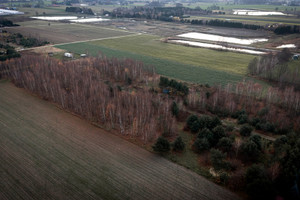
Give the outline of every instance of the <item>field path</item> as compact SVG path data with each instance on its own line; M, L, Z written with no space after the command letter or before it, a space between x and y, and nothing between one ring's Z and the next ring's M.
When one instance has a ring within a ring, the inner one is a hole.
M0 196L1 200L11 199L15 200L20 199L138 199L160 200L169 199L205 200L209 199L214 200L239 199L236 195L196 174L155 154L149 152L127 141L94 126L79 118L61 110L52 104L31 95L23 89L17 88L9 82L0 82Z
M143 33L136 33L134 34L118 36L115 36L103 38L93 39L78 41L69 42L63 43L54 44L42 46L35 47L22 49L21 49L17 51L21 51L32 50L41 48L50 47L48 46L53 47L58 45L62 45L73 44L87 42L97 41L111 39L116 39L126 37L131 37L140 35Z

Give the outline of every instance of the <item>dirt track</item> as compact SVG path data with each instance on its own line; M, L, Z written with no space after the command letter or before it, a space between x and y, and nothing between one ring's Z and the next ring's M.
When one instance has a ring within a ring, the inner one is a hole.
M0 199L121 199L201 199L211 199L215 200L222 199L239 199L236 195L208 181L200 176L157 155L151 153L103 130L90 125L89 123L59 109L53 105L36 97L32 96L22 89L14 87L11 83L0 81L0 187Z

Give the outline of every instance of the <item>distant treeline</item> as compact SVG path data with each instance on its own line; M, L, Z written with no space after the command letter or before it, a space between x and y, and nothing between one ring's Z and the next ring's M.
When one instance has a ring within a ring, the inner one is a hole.
M287 85L291 85L295 87L295 89L299 91L300 89L300 75L299 70L294 70L289 68L288 63L292 58L292 53L287 49L282 50L284 51L274 54L275 55L270 54L264 55L259 58L255 58L249 63L248 68L248 73L251 75L258 76L267 80L277 82L283 87Z
M213 20L190 20L184 19L186 20L182 20L182 22L187 23L189 23L197 25L202 25L217 26L221 27L238 28L242 28L255 30L263 28L262 26L250 24L244 24L240 22L235 22L220 20L217 19Z
M15 51L14 47L7 45L0 44L0 61L4 61L12 58L19 57L20 57L20 54L16 51Z
M277 27L274 31L275 34L287 34L300 33L300 27L295 25L293 26L281 26Z
M212 10L204 10L200 8L194 8L194 9L183 7L135 7L131 9L130 9L122 7L120 8L115 9L111 12L107 11L104 12L108 14L109 14L113 17L137 18L152 19L154 19L164 21L168 21L170 22L174 20L173 17L179 18L183 18L185 14L186 15L203 15L212 14Z
M94 15L94 11L93 13L92 9L88 8L72 7L66 7L65 11L67 12L82 13L80 14Z
M18 45L21 45L25 47L31 47L42 46L48 44L50 42L39 39L31 37L26 37L19 33L13 33L6 38L6 42L10 42L14 43Z
M234 2L244 4L264 4L268 1L266 0L234 0Z
M7 27L16 26L20 26L18 24L14 24L11 20L9 20L2 18L4 19L0 19L0 27Z
M178 7L136 7L132 9L124 8L117 8L111 12L105 11L105 13L112 15L112 17L138 18L151 19L170 22L177 22L179 21L183 23L190 23L196 25L204 25L224 27L235 28L242 28L255 30L263 28L262 26L251 24L244 24L240 22L234 22L215 19L216 20L196 20L198 19L193 20L185 19L187 15L206 15L213 14L211 8L204 10L200 8L190 9L192 8ZM222 12L218 13L222 15Z

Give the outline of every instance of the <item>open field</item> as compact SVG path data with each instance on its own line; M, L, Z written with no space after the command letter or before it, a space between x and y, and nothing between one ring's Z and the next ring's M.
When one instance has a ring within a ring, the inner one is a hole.
M122 51L88 43L78 43L74 44L66 45L61 45L55 46L79 54L83 53L83 49L88 51L89 55L97 56L101 53L106 56L110 57L123 58L129 58L141 61L147 65L151 65L155 67L157 73L170 77L185 81L197 83L206 84L207 83L211 85L216 84L225 84L229 82L235 82L243 80L243 75L232 74L220 71L208 69L203 67L189 65L164 59L157 58L149 56L145 56L140 54Z
M25 35L30 35L34 37L41 38L55 44L99 39L99 41L76 43L61 45L57 47L79 54L88 53L94 56L98 55L99 51L108 56L119 57L127 57L143 61L145 64L155 66L158 73L167 76L186 81L205 84L226 84L229 82L237 82L243 80L248 62L255 57L251 55L200 48L195 48L160 42L161 37L152 35L145 34L137 36L133 34L134 32L153 31L157 34L164 33L169 31L169 34L177 34L184 33L180 24L158 22L152 21L146 24L139 21L133 22L129 21L127 25L129 31L118 29L116 28L122 25L123 21L118 21L103 23L99 25L79 24L73 24L57 22L50 22L38 20L29 20L31 21L20 22L21 27L7 28L11 32L19 32ZM235 33L244 34L248 33L243 30L227 31L223 29L211 28L204 28L208 32L220 32L231 35ZM192 26L187 28L190 31L197 31L198 27ZM160 26L168 30L160 30ZM203 29L203 27L198 28Z
M9 32L19 32L25 35L30 35L35 37L39 37L53 43L59 43L79 41L87 40L92 39L96 39L109 37L122 36L132 34L126 31L108 28L103 27L84 24L72 24L55 22L51 22L49 27L49 22L45 21L37 20L33 20L31 21L21 22L19 27L9 28Z
M236 74L245 74L245 67L254 56L245 54L239 54L230 52L218 51L213 51L208 49L200 48L194 48L170 44L161 42L159 37L155 36L147 35L139 35L141 36L130 37L119 39L113 39L97 41L94 41L93 44L103 46L114 49L136 53L143 55L150 56L182 63L196 66L200 66L215 70L219 70Z
M134 36L117 39L111 39L82 43L61 45L57 45L56 47L77 53L81 53L83 49L87 49L91 55L96 56L101 51L104 55L118 57L128 57L142 61L146 64L155 66L158 73L164 75L186 81L201 83L210 83L208 84L219 83L224 84L230 82L235 82L243 79L249 61L255 57L251 55L234 53L230 52L209 50L210 49L188 47L165 43L161 43L159 36L145 35L138 36Z
M215 27L195 26L182 24L151 21L144 23L144 21L126 20L115 20L96 25L82 24L72 24L57 22L50 22L38 20L20 22L20 27L9 28L8 30L12 32L20 32L25 35L31 35L35 37L40 37L55 44L92 40L91 42L85 42L60 45L58 47L78 54L87 53L93 56L97 56L100 51L107 56L120 57L127 57L142 61L146 64L155 66L158 73L170 77L186 81L204 84L226 84L230 82L236 82L244 80L248 63L256 56L252 55L207 49L203 48L196 48L160 42L161 37L172 36L192 31L199 31L212 34L217 34L246 37L265 37L266 33L262 31L255 31L239 29L232 29ZM155 35L144 34L137 36L132 33L150 32ZM119 28L125 26L128 30L122 30Z
M111 39L82 43L58 46L57 47L77 53L82 52L82 49L86 49L95 56L100 51L105 55L119 57L129 57L143 61L147 64L151 64L156 67L157 73L187 81L202 83L222 83L233 82L241 80L246 72L246 69L249 61L255 57L251 55L234 53L230 52L209 50L210 49L188 47L165 43L160 42L159 37L150 35L139 35L141 36L136 36L117 39Z
M159 156L151 153L103 130L95 127L77 117L63 111L51 104L36 97L30 95L22 89L18 89L10 83L1 81L0 86L0 156L1 160L0 169L0 199L121 199L238 199L232 193L214 184L182 167L170 162Z

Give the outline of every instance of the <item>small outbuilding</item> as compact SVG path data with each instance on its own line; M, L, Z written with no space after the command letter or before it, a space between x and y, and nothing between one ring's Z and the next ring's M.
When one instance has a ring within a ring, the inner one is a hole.
M300 55L293 55L292 59L294 60L298 60Z
M69 58L73 58L73 54L67 52L63 54L65 55L64 56Z

